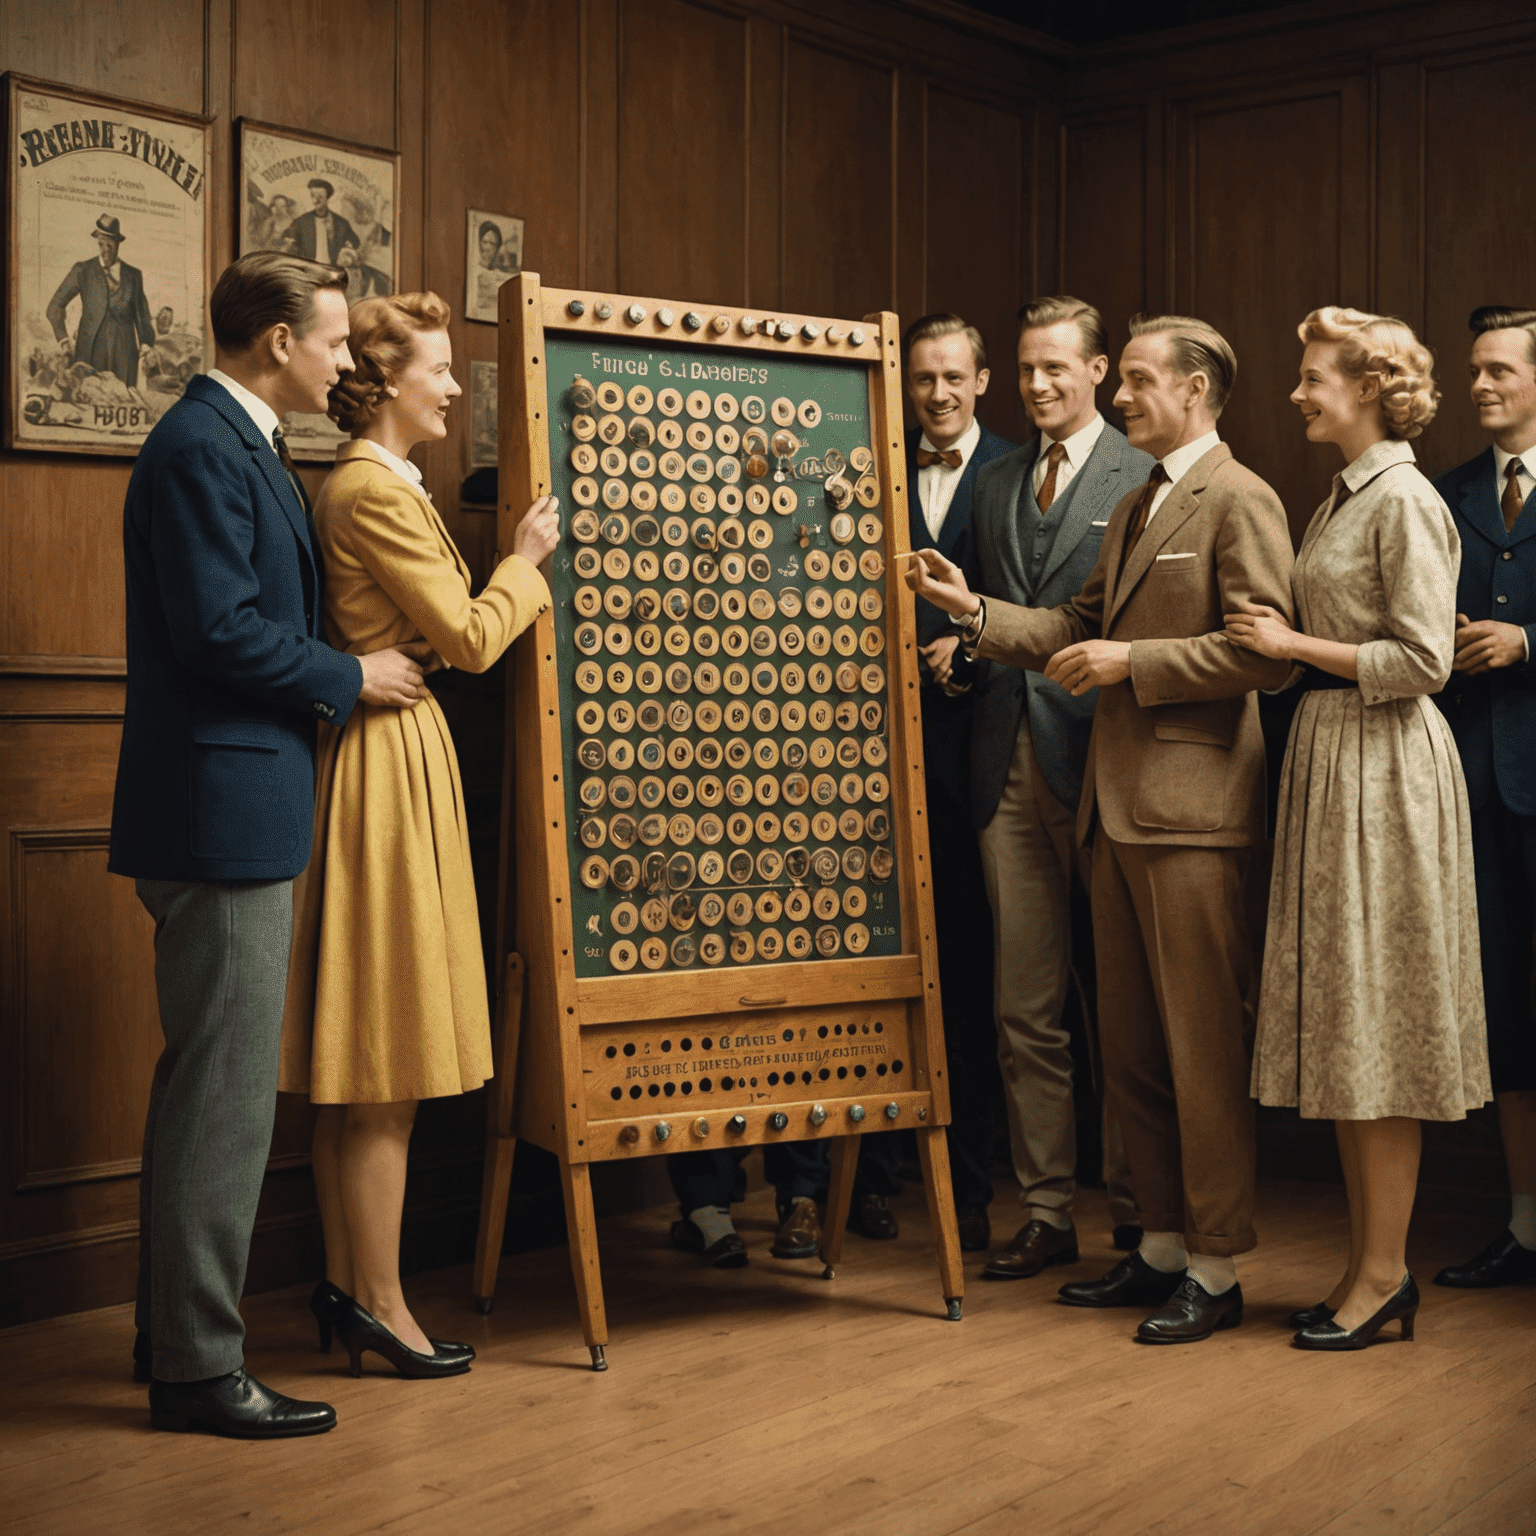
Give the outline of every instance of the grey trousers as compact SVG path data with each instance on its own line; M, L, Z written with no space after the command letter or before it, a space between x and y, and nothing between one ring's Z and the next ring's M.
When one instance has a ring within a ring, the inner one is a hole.
M239 1311L254 1220L272 1136L292 917L292 881L215 883L138 880L137 895L155 921L156 985L165 1046L154 1073L143 1148L140 1255L136 1324L152 1338L154 1378L176 1382L205 1380L237 1369L243 1362L244 1327Z

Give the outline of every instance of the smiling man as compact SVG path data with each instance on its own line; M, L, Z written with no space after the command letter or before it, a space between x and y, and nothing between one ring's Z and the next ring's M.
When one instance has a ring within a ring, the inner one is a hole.
M986 1279L1025 1279L1079 1256L1071 1209L1077 1182L1072 1050L1063 1019L1071 972L1071 892L1075 857L1073 831L1097 692L1075 697L1042 674L984 660L955 670L974 690L970 799L993 916L996 1049L1006 1087L1010 1144L1025 1222L983 1271ZM1112 511L1128 490L1145 482L1154 462L1100 416L1095 395L1109 368L1104 322L1096 308L1074 297L1037 298L1018 311L1018 391L1037 434L1026 445L986 465L978 477L967 577L978 594L1048 610L1076 597L1095 565ZM1105 1122L1105 1176L1118 1246L1135 1246L1137 1217L1117 1128L1111 1116Z
M1096 563L1078 597L1049 611L976 596L959 568L932 550L912 562L906 579L917 594L966 622L967 648L994 662L1037 670L1077 698L1099 689L1077 819L1078 841L1090 846L1101 1043L1110 1108L1118 1118L1145 1231L1140 1247L1100 1280L1061 1287L1061 1301L1084 1307L1153 1306L1135 1336L1148 1344L1193 1342L1241 1322L1243 1301L1232 1257L1253 1248L1254 1120L1243 1026L1252 965L1243 898L1248 852L1264 835L1264 753L1253 690L1279 688L1290 666L1241 652L1224 637L1224 615L1245 601L1267 603L1290 618L1292 550L1282 506L1266 484L1235 461L1215 429L1237 372L1231 346L1209 324L1180 315L1133 319L1115 397L1131 443L1157 460L1145 485L1126 492L1111 516Z
M1435 482L1461 533L1456 649L1453 678L1437 699L1447 716L1461 755L1470 805L1491 1075L1513 1195L1510 1225L1477 1257L1439 1272L1435 1283L1458 1288L1488 1288L1536 1278L1536 1025L1531 1006L1531 935L1536 916L1536 669L1531 650L1536 626L1536 311L1489 305L1471 313L1470 390L1481 428L1493 438L1489 449Z
M992 1011L992 919L969 806L972 695L950 677L959 636L946 615L920 600L915 617L923 664L920 704L923 725L928 823L936 903L936 935L953 1118L947 1136L962 1248L983 1252L989 1244L990 1165L995 1136L998 1065ZM981 333L954 314L935 313L916 320L902 338L906 385L917 427L906 434L910 547L935 549L962 566L971 558L973 503L982 472L1016 445L982 427L975 417L976 402L986 391L990 376Z

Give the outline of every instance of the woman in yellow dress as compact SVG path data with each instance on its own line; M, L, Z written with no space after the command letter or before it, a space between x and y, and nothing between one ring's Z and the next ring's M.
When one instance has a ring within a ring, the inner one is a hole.
M429 1340L410 1313L399 1280L399 1241L409 1139L418 1100L476 1090L492 1073L489 1011L462 786L447 722L431 695L408 710L358 706L341 731L322 726L313 850L299 902L284 1024L282 1090L307 1094L321 1108L313 1140L313 1165L324 1233L327 1275L312 1299L323 1350L337 1330L359 1375L361 1353L373 1349L406 1376L453 1375L469 1369L473 1347ZM358 655L392 644L424 642L448 665L479 673L491 665L552 600L538 566L559 538L557 503L547 496L532 506L517 529L513 551L472 599L469 572L406 455L414 445L446 436L446 411L462 391L452 377L448 306L432 292L367 299L352 308L349 344L356 367L331 392L330 415L350 434L314 508L325 569L325 621L332 643Z

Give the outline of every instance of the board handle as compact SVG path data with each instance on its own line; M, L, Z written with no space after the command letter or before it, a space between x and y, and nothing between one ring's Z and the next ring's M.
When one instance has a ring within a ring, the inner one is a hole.
M745 1007L759 1007L780 1006L787 1003L787 996L781 996L762 998L749 997L744 995L738 998L739 1005Z

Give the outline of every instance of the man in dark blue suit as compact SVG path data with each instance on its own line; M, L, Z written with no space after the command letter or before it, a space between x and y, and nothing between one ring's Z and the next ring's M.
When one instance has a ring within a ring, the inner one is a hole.
M134 1375L147 1380L156 1428L204 1427L249 1439L316 1433L336 1422L328 1404L298 1402L268 1389L245 1371L239 1301L272 1129L292 916L292 881L307 863L311 843L316 719L342 725L358 698L378 705L410 705L425 694L420 665L395 649L353 658L323 642L321 561L310 508L278 427L284 412L322 412L341 369L350 367L344 272L274 252L244 257L223 273L210 300L219 367L194 379L146 439L129 484L124 513L128 686L111 830L110 870L130 877L155 923L156 983L165 1044L152 1084L141 1171L141 1245Z
M1437 698L1452 727L1461 755L1471 814L1491 1074L1512 1191L1510 1226L1473 1260L1441 1270L1437 1284L1478 1289L1536 1278L1536 1024L1532 1011L1532 938L1536 915L1536 545L1536 310L1496 306L1472 312L1471 394L1481 425L1493 438L1490 449L1435 481L1462 536L1453 678Z
M982 1252L990 1242L991 1163L999 1092L996 1033L992 1021L992 918L973 826L970 794L973 697L950 678L959 634L946 615L922 600L916 602L916 630L924 665L920 695L939 972L950 1080L951 1120L947 1135L962 1248ZM967 564L973 553L973 513L978 483L987 466L1015 450L1016 446L975 421L975 401L986 391L990 376L981 333L951 313L921 317L907 330L903 343L906 387L918 426L907 433L906 449L910 546L936 548L956 564Z
M994 921L996 1049L1006 1090L1011 1150L1026 1222L983 1271L987 1279L1026 1279L1050 1265L1073 1262L1079 1253L1071 1215L1077 1161L1073 1054L1064 1016L1072 971L1071 896L1076 856L1075 822L1097 692L1076 698L1040 674L990 662L962 663L955 670L974 690L970 801ZM1019 311L1018 388L1036 433L1026 445L986 466L979 477L967 577L976 591L1014 603L1047 608L1071 601L1094 567L1112 510L1123 496L1146 479L1153 461L1098 414L1095 391L1108 372L1107 335L1096 308L1068 295L1033 300ZM1137 1217L1117 1126L1104 1117L1104 1170L1117 1244L1135 1246Z

